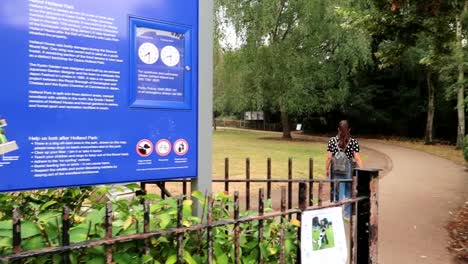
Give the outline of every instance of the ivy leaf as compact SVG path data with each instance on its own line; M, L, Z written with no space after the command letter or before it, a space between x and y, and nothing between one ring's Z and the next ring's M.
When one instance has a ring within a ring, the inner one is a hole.
M62 256L60 255L55 254L57 255L53 255L52 262L54 264L58 264L62 263Z
M24 240L23 248L24 250L28 250L37 249L41 248L45 246L45 244L42 237L40 236L36 236L30 238L25 241Z
M184 200L183 203L183 215L187 217L190 216L192 216L192 207L193 201L191 200Z
M167 228L171 221L171 219L170 215L166 214L163 214L159 216L160 221L161 221L160 223L160 227L164 229L165 228Z
M90 223L96 224L104 222L106 208L104 207L98 210L94 210L89 213L86 218L86 220L92 222Z
M129 216L123 224L123 230L127 230L133 223L133 217L131 216Z
M227 255L225 251L219 242L219 240L214 240L217 242L215 243L214 244L214 253L216 261L219 264L228 264L229 262L228 256Z
M132 184L128 184L124 185L125 187L133 191L140 189L141 187L140 185L135 183L130 183Z
M188 251L184 251L183 253L183 257L185 261L189 264L198 264L196 260L194 259L193 258L189 252Z
M141 263L144 264L154 261L153 257L152 257L148 255L144 255L141 259Z
M4 230L0 229L0 237L5 237L12 238L13 234L12 233L12 229L9 230L3 229Z
M132 263L136 262L136 255L127 253L118 253L113 255L115 256L113 257L116 263L121 264L125 264Z
M26 221L21 224L21 234L22 238L27 238L31 237L42 234L36 224L30 221Z
M229 264L229 260L225 252L220 253L222 254L216 255L215 256L217 264Z
M0 230L12 230L12 220L6 220L4 221L0 221Z
M85 241L87 238L87 229L81 228L70 229L70 242L73 243L77 243Z
M174 254L170 256L169 256L165 263L166 264L173 264L177 262L177 256L178 255Z
M60 215L61 214L57 212L53 212L47 211L38 215L38 221L42 223L46 223L49 222L53 224L55 224L56 223L55 218L59 217Z
M259 243L255 240L253 241L248 242L250 243L244 244L243 244L246 249L251 250L257 246L258 244Z
M105 262L105 258L100 256L99 257L97 256L93 256L91 259L86 262L86 264L104 264Z
M72 252L69 257L71 264L76 264L78 263L78 259L77 254L73 254Z
M286 255L293 251L294 247L294 246L293 242L289 239L288 239L286 240L285 241L285 251Z
M160 200L161 198L161 196L157 194L147 194L142 197L146 200Z
M169 241L166 237L162 236L157 239L158 243L169 243Z
M191 196L196 198L201 205L203 206L205 203L205 198L203 194L199 191L196 191L192 192Z
M49 201L40 206L40 211L43 211L49 207L57 203L57 201L50 200L52 201Z
M193 224L188 220L183 220L182 223L182 225L186 227L189 227Z
M255 255L250 254L249 256L243 258L243 263L248 264L253 264L257 263L258 259L258 257L259 256Z
M270 255L274 255L278 252L278 248L269 247L268 250L268 251Z
M100 246L96 247L88 248L86 252L87 255L104 255L105 253L105 246Z
M12 238L8 237L2 237L4 238L0 238L0 247L11 247L12 245Z

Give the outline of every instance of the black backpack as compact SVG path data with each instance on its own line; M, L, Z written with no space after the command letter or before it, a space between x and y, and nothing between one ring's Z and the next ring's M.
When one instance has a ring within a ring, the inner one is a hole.
M338 139L336 142L337 148L337 152L333 155L332 166L333 170L332 168L333 173L341 174L345 174L349 172L349 170L351 163L350 159L347 156L345 152L349 144L349 141L348 143L344 149L345 150L341 150L338 143Z

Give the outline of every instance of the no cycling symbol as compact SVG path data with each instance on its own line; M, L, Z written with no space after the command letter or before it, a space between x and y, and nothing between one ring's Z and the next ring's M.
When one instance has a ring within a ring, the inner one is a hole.
M179 139L175 141L174 146L173 148L175 153L180 156L184 155L188 152L189 148L189 145L187 141L183 139Z
M156 151L158 155L162 156L166 156L170 153L171 149L171 145L169 141L165 139L160 139L156 144Z

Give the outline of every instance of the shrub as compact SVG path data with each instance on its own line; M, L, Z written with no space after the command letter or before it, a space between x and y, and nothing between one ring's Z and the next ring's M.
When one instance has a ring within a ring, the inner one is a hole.
M46 196L57 197L61 195L72 196L79 200L83 197L89 197L107 192L106 187L91 190L75 189L71 191L63 190L40 191L31 193L20 193L15 196L5 196L3 202L0 198L0 206L4 203L8 203L19 196L25 204L19 205L23 211L21 227L23 250L28 250L60 245L61 233L61 212L63 204L58 198L47 201ZM278 219L266 219L264 223L264 232L263 241L259 246L258 239L258 221L254 221L240 224L240 247L242 263L257 263L258 254L262 254L265 263L278 263L280 251L279 234L282 225ZM164 263L175 263L177 254L177 240L175 234L165 236L157 236L150 239L151 246L150 255L144 255L144 241L137 241L113 245L113 264L141 263L155 264ZM105 215L105 203L88 201L75 204L71 219L70 242L75 243L92 240L103 239L105 235L104 219ZM140 199L135 199L131 201L121 200L112 202L114 215L112 225L113 236L128 235L143 232L143 215L144 209ZM150 201L150 227L151 231L175 228L177 216L177 198L171 197L162 200L159 195L150 194L140 197ZM213 228L213 257L217 264L234 263L234 234L232 224ZM184 233L184 263L197 264L206 263L207 257L206 229L204 230ZM105 263L105 250L103 246L71 252L70 257L71 263ZM0 255L12 253L12 227L11 212L4 212L0 221ZM231 197L223 193L213 195L214 202L213 209L213 221L232 219L231 212L226 209L235 207ZM287 258L287 263L295 263L297 244L297 227L284 219L285 232L285 254ZM188 227L202 223L201 219L192 215L192 200L183 200L183 226ZM27 260L23 263L60 263L60 255L51 255ZM198 191L191 195L204 204L205 198ZM241 213L241 217L255 215L256 212L249 211ZM272 211L271 207L268 202L264 212ZM70 196L63 201L70 202ZM88 209L83 211L85 204Z

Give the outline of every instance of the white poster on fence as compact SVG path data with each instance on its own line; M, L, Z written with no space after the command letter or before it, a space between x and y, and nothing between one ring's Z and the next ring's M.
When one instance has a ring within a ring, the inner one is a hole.
M346 237L343 220L341 207L337 207L319 210L302 212L301 236L301 251L302 263L318 263L341 264L347 264L348 251L346 241Z

